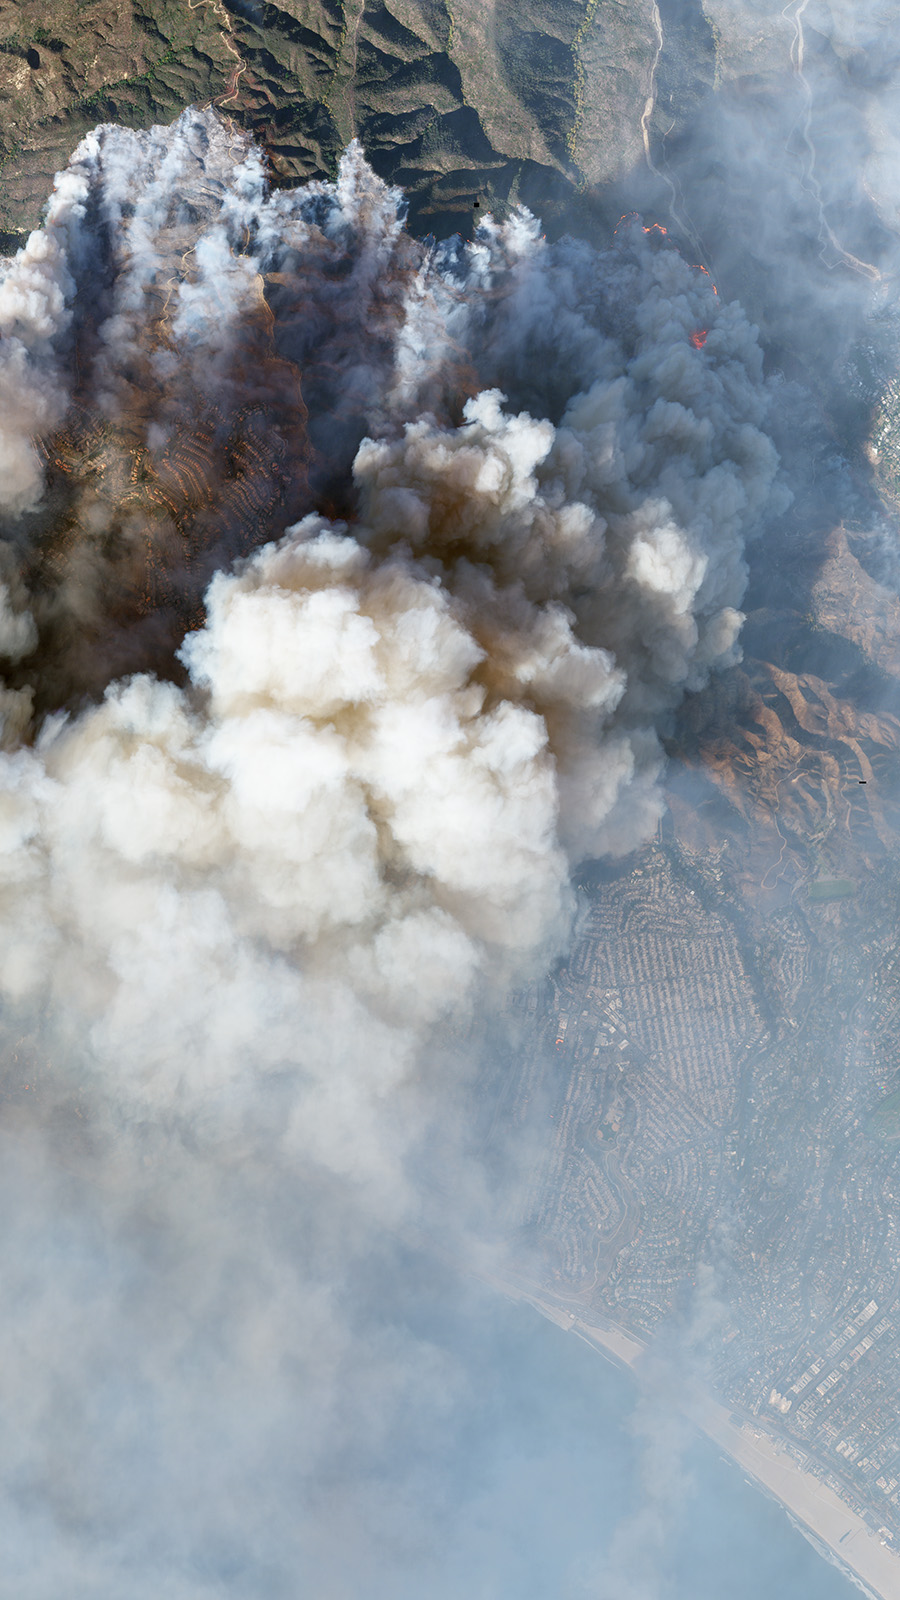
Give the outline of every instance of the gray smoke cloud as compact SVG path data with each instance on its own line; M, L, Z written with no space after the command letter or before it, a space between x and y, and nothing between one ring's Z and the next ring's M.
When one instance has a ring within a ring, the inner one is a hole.
M877 0L856 7L837 0L796 0L782 9L714 2L703 9L697 59L682 62L697 95L688 117L684 100L678 107L680 129L670 137L674 120L665 93L679 97L678 64L693 8L683 0L662 7L662 25L673 76L651 116L653 167L645 199L704 260L756 318L774 361L811 383L836 420L843 449L852 453L866 433L872 391L896 371L897 171L896 109L899 59L893 9ZM703 71L703 55L716 66L712 83Z
M489 1182L467 1147L485 1019L564 947L572 913L571 865L592 854L626 852L650 836L661 812L659 719L739 652L745 540L786 505L766 421L774 401L753 328L661 235L628 218L606 253L569 240L548 244L527 212L482 228L472 246L420 246L402 231L400 200L350 147L336 182L271 196L258 153L208 113L188 112L169 130L95 129L59 179L45 225L5 270L0 301L15 336L5 359L4 752L0 757L0 1015L9 1055L6 1276L0 1359L8 1426L0 1453L17 1595L104 1595L297 1593L393 1594L437 1511L415 1478L431 1429L459 1403L465 1382L449 1351L409 1306L408 1254L438 1236L447 1260L485 1261L493 1250Z

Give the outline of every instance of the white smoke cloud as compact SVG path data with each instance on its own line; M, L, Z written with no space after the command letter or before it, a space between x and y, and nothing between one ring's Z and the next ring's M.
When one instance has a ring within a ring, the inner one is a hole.
M461 1224L484 1199L478 1172L455 1167L457 1085L467 1083L472 1020L563 948L571 911L571 862L639 845L660 816L658 718L737 652L746 537L781 504L765 422L769 396L753 331L662 239L631 222L605 255L572 241L547 246L527 213L484 228L473 246L428 252L401 231L398 195L377 180L353 146L336 182L269 197L258 155L209 114L186 113L172 129L94 131L76 151L47 224L8 270L3 290L33 318L10 370L48 372L46 397L7 438L16 488L6 500L11 599L0 607L6 752L0 758L0 996L10 1048L41 1064L27 1150L15 1187L14 1277L33 1225L75 1341L45 1345L39 1373L0 1359L28 1398L6 1480L31 1482L52 1575L78 1572L74 1593L143 1595L139 1497L110 1501L115 1426L79 1500L75 1467L89 1421L59 1410L67 1384L96 1397L108 1342L130 1344L166 1454L181 1450L192 1425L176 1415L198 1362L219 1363L200 1383L197 1472L211 1471L216 1398L234 1377L264 1409L263 1450L277 1449L277 1415L291 1369L308 1422L291 1489L309 1506L335 1458L334 1429L356 1442L391 1431L391 1395L445 1382L429 1341L411 1336L402 1358L379 1349L362 1263L384 1230L417 1226L448 1181ZM88 1143L77 1156L79 1229L100 1228L115 1266L92 1322L48 1242L60 1203L56 1127L86 1120ZM30 435L59 427L69 385L77 418L47 442L66 464L39 509ZM197 1513L214 1524L241 1474L236 1428ZM126 1290L131 1269L183 1331L144 1325ZM179 1596L212 1593L176 1541L165 1583ZM44 1294L23 1279L11 1300L26 1330L52 1316ZM274 1199L296 1209L304 1250L266 1230ZM56 345L73 302L80 359L66 375ZM63 230L90 199L94 233L65 256ZM46 1426L71 1477L62 1493L35 1437ZM164 1259L148 1268L137 1242L157 1215ZM112 1528L112 1554L92 1541L92 1492ZM359 1417L349 1422L339 1396L348 1383ZM228 1273L241 1285L238 1310L228 1310ZM169 1515L157 1484L149 1520ZM337 482L345 516L326 514ZM188 1245L172 1243L189 1207Z
M31 234L25 246L12 261L0 262L0 513L18 514L36 507L44 485L42 463L32 440L61 422L69 399L57 346L71 319L70 304L75 288L68 262L79 260L79 239L88 187L77 166L58 175L44 226Z

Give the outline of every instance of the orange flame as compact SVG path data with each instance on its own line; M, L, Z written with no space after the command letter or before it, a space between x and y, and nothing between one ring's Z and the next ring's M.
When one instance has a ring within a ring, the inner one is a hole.
M696 350L702 349L706 342L708 330L703 329L693 331L690 335L690 341Z
M698 270L708 277L710 276L709 271L705 266L700 263L693 263L692 266L694 270ZM715 283L710 284L714 294L718 293Z
M648 226L642 224L642 231L646 234L657 233L666 237L668 231L666 227L658 223L654 223ZM622 223L640 220L640 213L633 211L622 214L613 233L618 234L618 230Z

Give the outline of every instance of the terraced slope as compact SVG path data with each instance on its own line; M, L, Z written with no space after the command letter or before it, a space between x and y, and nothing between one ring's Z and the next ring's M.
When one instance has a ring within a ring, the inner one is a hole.
M669 796L676 835L691 849L717 849L727 841L744 860L743 893L766 910L789 902L799 883L820 882L813 899L838 898L896 851L900 821L895 798L900 778L900 722L896 714L897 682L900 675L900 607L895 586L885 587L865 569L878 536L851 536L840 526L823 540L825 559L808 588L801 576L813 572L809 562L799 563L793 575L783 575L780 604L751 609L743 632L744 660L688 705L672 750L682 759L672 767L673 792Z

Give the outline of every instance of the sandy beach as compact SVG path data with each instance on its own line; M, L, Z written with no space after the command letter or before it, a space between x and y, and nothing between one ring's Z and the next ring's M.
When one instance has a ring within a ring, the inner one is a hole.
M750 1423L734 1421L730 1410L708 1395L692 1389L684 1391L684 1412L714 1442L756 1483L785 1509L822 1552L844 1570L857 1586L876 1600L900 1600L900 1557L831 1489L792 1460L783 1444ZM647 1348L645 1342L591 1313L590 1318L527 1288L505 1283L504 1292L513 1298L527 1301L557 1326L574 1333L616 1364L635 1370Z

